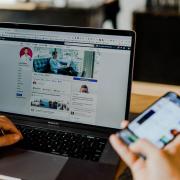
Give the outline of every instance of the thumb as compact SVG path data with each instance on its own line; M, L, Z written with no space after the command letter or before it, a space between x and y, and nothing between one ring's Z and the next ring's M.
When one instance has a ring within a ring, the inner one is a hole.
M151 155L154 155L158 153L159 151L159 149L153 144L146 140L140 139L142 140L139 140L136 142L130 145L130 147L131 151L132 151L137 154L140 154L148 158L149 157L151 157Z

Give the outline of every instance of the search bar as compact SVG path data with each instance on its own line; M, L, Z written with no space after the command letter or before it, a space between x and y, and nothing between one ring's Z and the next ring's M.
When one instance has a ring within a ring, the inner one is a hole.
M95 45L91 44L86 43L88 44L84 43L79 43L69 42L65 42L65 45L69 46L73 46L86 47L95 47L93 46Z

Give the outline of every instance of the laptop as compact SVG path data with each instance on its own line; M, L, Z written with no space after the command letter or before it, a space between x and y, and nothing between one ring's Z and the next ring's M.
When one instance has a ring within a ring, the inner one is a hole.
M45 179L52 180L57 178L64 179L86 177L92 178L99 177L96 179L113 177L118 164L118 157L111 147L108 141L109 135L119 130L121 121L128 118L130 99L132 72L134 52L135 36L134 31L96 29L88 28L68 27L26 24L0 23L0 113L10 118L16 125L24 136L24 140L19 143L16 150L5 150L0 165L2 174L25 179ZM56 169L56 173L49 167L47 161ZM18 164L23 164L23 170L18 167ZM56 177L46 175L52 172ZM27 169L32 168L31 174ZM37 171L37 167L39 173L32 173Z

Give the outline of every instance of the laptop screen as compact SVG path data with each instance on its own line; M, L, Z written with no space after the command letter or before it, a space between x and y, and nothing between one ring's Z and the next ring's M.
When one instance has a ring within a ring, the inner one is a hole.
M34 30L26 29L0 28L0 111L58 120L113 128L119 128L121 120L125 119L129 75L131 70L130 65L132 47L132 37L127 35L110 35L94 34L71 32L65 32Z

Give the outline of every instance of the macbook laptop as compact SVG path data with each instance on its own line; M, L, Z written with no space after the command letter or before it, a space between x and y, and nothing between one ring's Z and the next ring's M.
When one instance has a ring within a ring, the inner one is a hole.
M21 157L16 161L13 159L14 167L19 163L19 159L25 162L26 156L31 165L34 163L41 163L33 167L45 167L47 163L37 159L37 157L44 159L50 158L52 162L55 156L59 162L55 162L54 167L59 167L61 180L65 177L73 176L72 168L76 174L78 174L78 166L82 173L86 174L95 167L100 169L105 176L108 171L102 171L102 165L114 173L113 169L117 168L118 158L108 142L108 136L120 128L121 121L128 118L130 99L131 84L135 35L133 31L108 30L85 28L52 26L20 24L4 23L0 23L0 110L1 114L8 116L17 126L24 136L24 140L17 145L20 149L16 154ZM29 177L28 172L22 175L18 174L20 170L15 171L11 171L10 175L26 179ZM32 177L28 179L40 179ZM5 170L2 173L8 174ZM61 166L58 163L62 161ZM71 168L71 174L68 173ZM17 157L13 155L10 157Z

